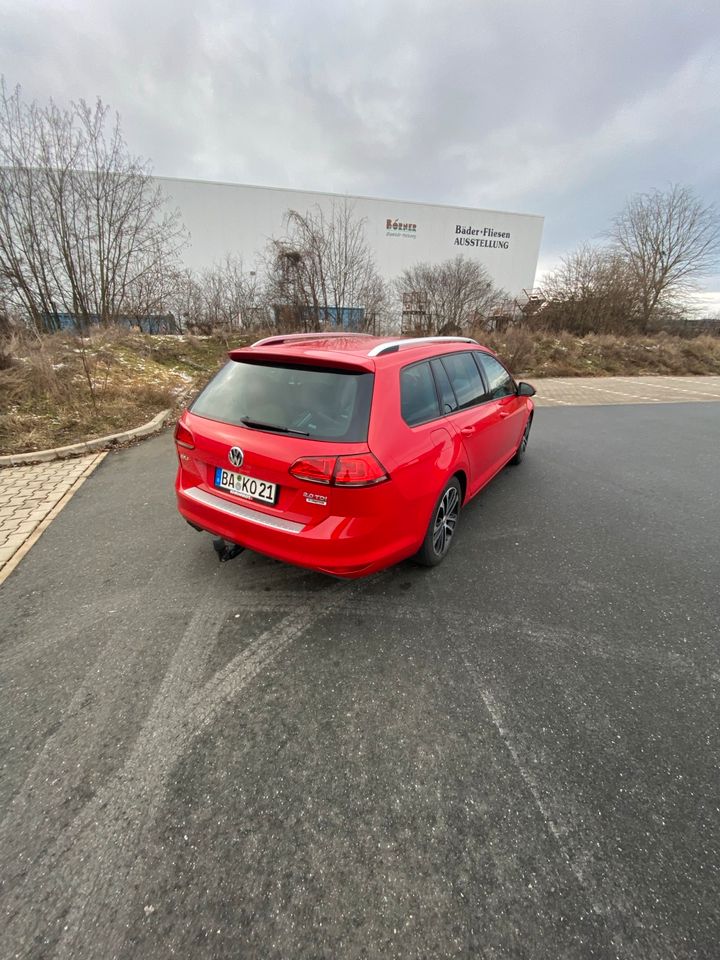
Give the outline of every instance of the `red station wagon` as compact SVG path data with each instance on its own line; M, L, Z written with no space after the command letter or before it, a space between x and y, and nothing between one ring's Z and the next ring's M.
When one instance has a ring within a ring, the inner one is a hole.
M362 577L411 556L428 567L439 563L450 549L461 508L508 463L519 463L525 453L534 410L532 385L516 382L495 355L469 338L439 337L391 339L359 334L316 333L270 337L229 353L230 360L181 416L175 434L179 463L176 486L179 511L194 528L212 533L220 559L228 559L247 548L283 561L344 578Z

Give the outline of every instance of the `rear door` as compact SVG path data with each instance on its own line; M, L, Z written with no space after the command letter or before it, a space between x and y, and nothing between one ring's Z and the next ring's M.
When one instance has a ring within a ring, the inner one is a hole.
M442 416L439 396L429 359L409 364L401 369L399 378L401 427L398 433L387 433L393 450L382 450L381 459L389 468L395 484L404 499L403 515L397 519L403 527L419 532L418 539L422 538L437 497L447 479L447 471L452 463L452 451L455 443L453 434Z

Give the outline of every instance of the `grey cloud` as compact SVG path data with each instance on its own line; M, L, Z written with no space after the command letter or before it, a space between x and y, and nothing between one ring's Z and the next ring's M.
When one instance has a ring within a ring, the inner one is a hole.
M202 4L188 0L110 0L101 4L86 0L2 0L0 51L5 76L41 99L100 96L119 111L132 150L150 157L159 173L525 210L546 214L545 259L602 230L629 193L678 180L690 183L708 202L720 197L717 162L720 128L715 102L720 83L720 5L697 2L607 0L603 3L469 0L342 3L210 0Z

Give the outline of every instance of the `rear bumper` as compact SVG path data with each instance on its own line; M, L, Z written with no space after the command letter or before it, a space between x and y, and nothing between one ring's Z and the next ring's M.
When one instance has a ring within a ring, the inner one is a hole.
M387 523L379 516L344 517L327 516L317 523L305 526L254 508L253 502L243 502L219 496L201 487L182 487L179 478L176 487L178 508L181 515L193 525L229 541L281 561L338 577L355 578L366 576L409 556L417 551L425 531L418 533L408 529L388 530Z

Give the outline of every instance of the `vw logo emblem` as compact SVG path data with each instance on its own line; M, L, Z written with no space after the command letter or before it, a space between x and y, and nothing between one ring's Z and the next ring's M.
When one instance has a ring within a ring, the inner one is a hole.
M229 462L234 466L238 467L242 466L244 459L244 454L241 448L234 446L229 451L228 456Z

